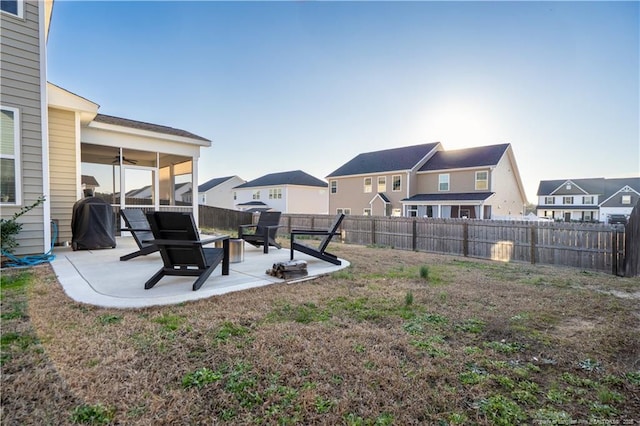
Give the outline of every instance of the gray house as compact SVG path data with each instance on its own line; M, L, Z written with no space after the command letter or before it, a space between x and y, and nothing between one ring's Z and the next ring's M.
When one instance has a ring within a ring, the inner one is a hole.
M640 199L640 177L632 177L628 178L594 178L547 180L540 181L537 193L538 199L537 216L568 222L573 221L599 222L608 223L611 215L620 215L629 216L633 208Z

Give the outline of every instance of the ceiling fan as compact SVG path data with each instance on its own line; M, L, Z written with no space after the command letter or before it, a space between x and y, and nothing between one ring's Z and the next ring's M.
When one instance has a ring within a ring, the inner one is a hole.
M138 161L136 160L129 159L123 156L121 158L119 155L116 155L113 161L113 164L118 164L120 163L120 159L122 158L122 163L130 164L133 165L137 164Z

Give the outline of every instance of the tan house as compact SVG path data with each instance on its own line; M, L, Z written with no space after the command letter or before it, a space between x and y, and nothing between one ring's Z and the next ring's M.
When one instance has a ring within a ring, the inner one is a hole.
M511 219L523 216L526 197L511 145L503 144L448 151L438 142L360 154L328 176L330 192L330 212L382 216L488 219Z
M18 236L19 247L15 251L16 255L43 253L50 249L52 235L50 221L58 224L58 242L71 240L71 218L74 203L89 192L110 202L116 215L119 209L136 205L144 208L193 211L197 219L197 196L187 196L191 204L183 204L184 194L178 194L177 188L196 188L200 148L212 145L209 140L180 129L100 114L98 104L46 81L46 41L53 2L23 1L3 1L0 15L2 30L0 105L2 120L2 136L0 156L2 162L1 217L9 217L23 206L31 205L41 195L46 195L46 203L20 218L24 228ZM149 186L149 197L133 200L119 195Z

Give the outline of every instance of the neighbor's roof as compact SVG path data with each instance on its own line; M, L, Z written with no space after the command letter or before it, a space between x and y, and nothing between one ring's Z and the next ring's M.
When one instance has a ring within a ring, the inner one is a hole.
M493 192L475 192L471 193L449 193L427 194L417 194L409 198L401 200L403 202L413 202L436 201L484 201L494 194Z
M235 176L228 176L226 177L214 178L198 186L198 192L205 192L223 183L228 180L233 178Z
M93 121L102 123L122 126L142 130L189 138L208 142L212 142L210 140L194 134L187 131L166 126L137 121L113 116L102 114L97 114Z
M453 169L492 166L497 165L500 160L510 145L506 144L493 145L446 151L437 151L418 171L429 171Z
M613 195L621 189L628 186L640 193L640 177L632 177L628 178L592 178L572 179L546 180L540 181L537 193L538 196L550 195L564 184L570 181L590 195L603 195L605 199Z
M241 188L260 187L280 185L294 185L303 186L328 187L327 183L308 174L300 170L293 171L283 172L268 174L235 187L235 189Z
M98 187L100 186L95 177L91 175L81 175L81 183L85 185Z
M431 143L364 153L358 155L327 176L328 177L333 177L396 171L412 169L427 155L439 145L439 142Z

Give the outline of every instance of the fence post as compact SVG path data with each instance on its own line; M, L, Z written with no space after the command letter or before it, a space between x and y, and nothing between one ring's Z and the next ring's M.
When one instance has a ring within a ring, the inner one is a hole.
M414 217L412 224L412 250L415 251L417 250L417 221Z
M469 240L468 227L468 222L464 222L463 225L463 255L464 257L468 257Z
M618 233L615 227L611 229L611 252L612 274L617 276L618 258Z
M374 245L376 244L376 232L375 221L373 217L370 217L371 223L371 244Z
M531 247L531 254L530 252L531 263L534 264L536 263L536 256L537 234L537 226L534 224L532 224L530 229L531 235L530 233Z

